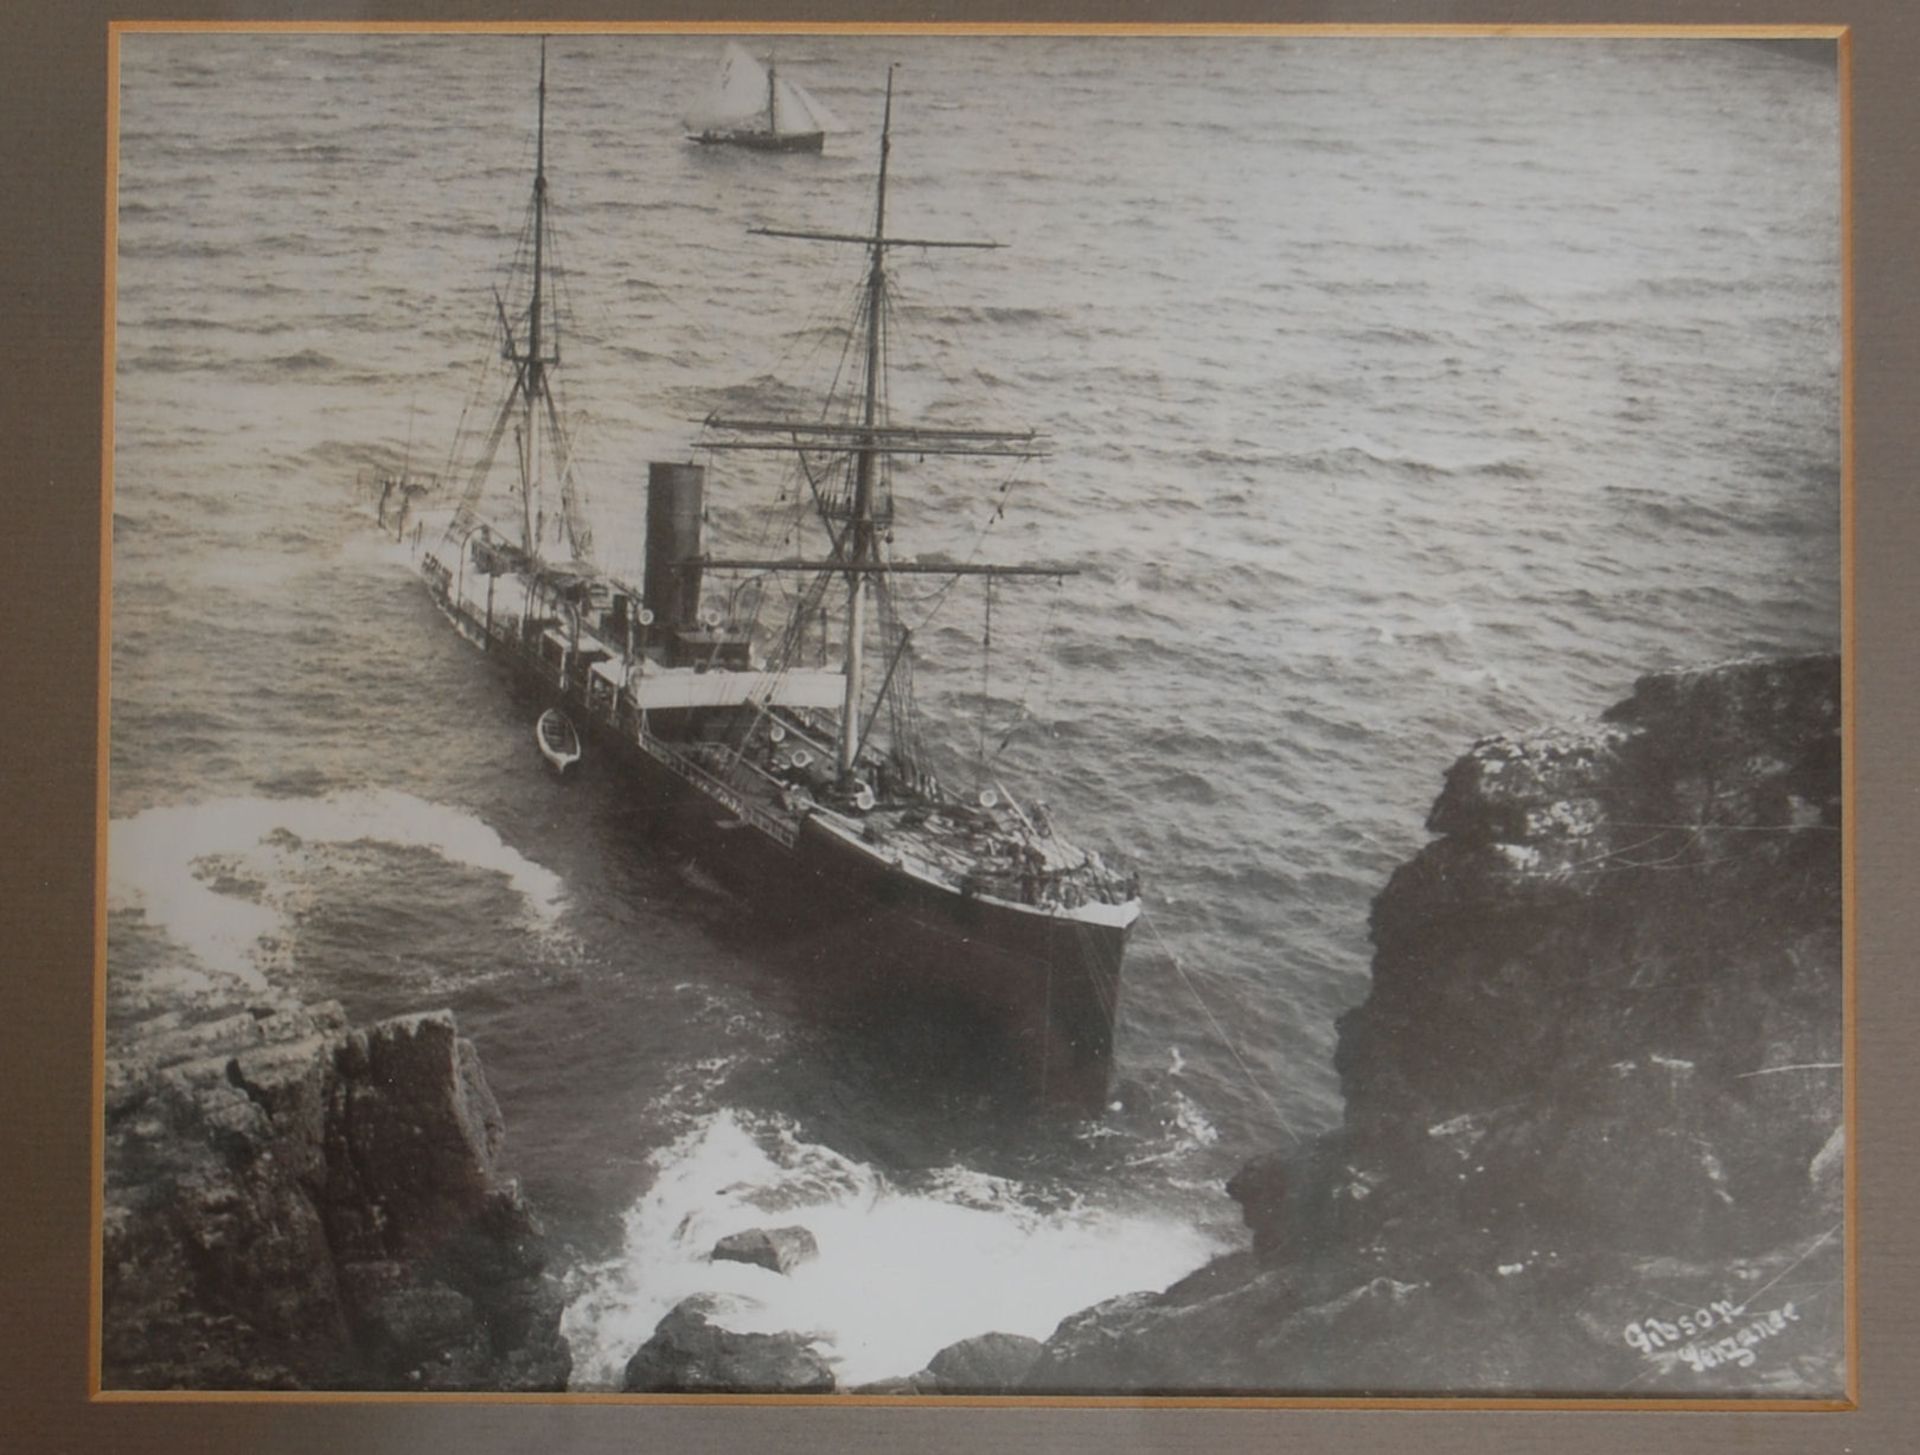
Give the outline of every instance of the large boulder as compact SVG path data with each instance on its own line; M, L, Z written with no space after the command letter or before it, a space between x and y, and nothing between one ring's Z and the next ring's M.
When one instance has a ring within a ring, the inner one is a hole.
M924 1391L955 1394L995 1394L1016 1391L1041 1353L1041 1341L1028 1336L994 1331L957 1342L940 1349L929 1361L923 1380L916 1375L916 1387Z
M724 1236L717 1241L710 1255L711 1261L735 1261L762 1267L783 1275L799 1264L817 1257L819 1248L813 1234L805 1227L790 1226L778 1228L755 1228Z
M734 1333L713 1322L711 1315L720 1311L715 1299L698 1295L682 1301L661 1320L652 1336L626 1364L622 1388L627 1392L776 1393L831 1393L836 1386L832 1368L804 1336L793 1333Z

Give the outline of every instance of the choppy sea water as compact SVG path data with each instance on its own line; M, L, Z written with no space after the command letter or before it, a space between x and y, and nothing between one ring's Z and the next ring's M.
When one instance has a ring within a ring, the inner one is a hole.
M361 482L384 468L438 469L483 359L533 166L536 41L512 37L144 36L123 37L116 381L109 975L230 976L342 999L357 1018L449 1005L478 1045L510 1126L507 1153L566 1250L579 1387L602 1385L685 1292L730 1295L735 1326L820 1330L848 1382L912 1371L946 1341L993 1327L1036 1334L1101 1296L1167 1283L1241 1236L1221 1183L1249 1153L1337 1122L1333 1021L1366 993L1368 902L1415 848L1442 769L1478 735L1592 716L1650 669L1840 640L1839 130L1834 70L1782 49L1714 41L791 38L781 63L854 127L819 157L758 157L686 145L678 124L719 50L706 38L564 37L549 44L548 160L570 317L561 370L602 555L637 576L646 460L685 458L699 418L720 405L803 399L859 279L857 253L748 236L749 225L850 228L867 220L885 65L897 72L889 216L908 235L999 239L1003 252L899 254L893 403L905 415L1042 429L1054 447L992 519L1000 477L916 466L899 477L901 549L1076 562L1077 578L994 593L989 733L1008 781L1044 796L1071 834L1140 863L1150 911L1131 952L1117 1045L1124 1104L1102 1121L1067 1125L893 1094L888 1057L819 1018L738 934L725 892L642 836L617 804L548 779L519 708L429 606L409 560L370 524ZM963 751L980 735L981 602L957 593L920 640L922 702ZM813 1227L823 1256L792 1280L704 1262L717 1235L772 1220ZM750 469L713 481L714 532L751 540L767 480Z

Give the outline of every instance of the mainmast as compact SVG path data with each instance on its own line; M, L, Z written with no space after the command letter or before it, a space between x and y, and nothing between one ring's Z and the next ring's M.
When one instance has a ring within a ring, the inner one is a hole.
M888 237L885 228L893 69L888 70L873 227L869 234L753 228L760 235L864 245L870 251L865 292L865 370L859 420L850 423L709 419L709 427L737 432L788 435L784 442L712 441L709 449L776 449L803 453L840 449L852 455L852 490L846 513L847 529L838 536L833 560L714 561L708 564L776 570L791 569L838 573L846 578L848 595L845 685L836 757L842 777L852 774L865 735L861 724L869 576L898 569L946 574L1071 575L1064 567L922 566L893 567L884 557L875 500L876 461L892 453L1034 456L1044 451L1033 432L934 429L882 424L880 395L888 247L997 249L1001 243Z
M885 210L893 68L888 69L866 299L867 327L862 432L855 454L855 485L847 554L849 599L845 694L838 751L838 766L843 777L851 773L860 740L859 715L863 684L863 655L867 573L860 569L877 559L872 500L878 406L881 331L885 276Z

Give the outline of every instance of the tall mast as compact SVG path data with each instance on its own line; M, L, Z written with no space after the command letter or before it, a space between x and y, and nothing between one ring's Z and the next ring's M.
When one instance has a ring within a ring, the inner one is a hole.
M542 38L537 98L536 158L529 225L532 233L531 257L527 260L527 233L522 230L508 286L493 292L502 340L501 358L512 365L512 383L498 409L491 432L470 477L466 493L449 526L449 533L472 522L476 503L489 478L497 447L512 428L522 507L522 547L529 561L538 563L546 513L542 506L545 485L541 479L542 436L557 471L563 524L574 555L585 557L591 537L579 515L577 486L571 466L569 444L552 391L550 373L559 363L560 318L550 326L546 319L545 262L548 190L545 168L546 46ZM508 315L509 303L520 285L523 260L531 262L531 279L524 340L520 333L520 315Z
M893 69L888 70L873 228L870 234L755 227L748 230L759 235L861 245L869 248L870 262L865 291L866 337L863 401L858 423L708 420L711 427L732 431L790 434L788 443L765 445L736 441L710 442L709 448L770 448L801 452L845 447L853 456L853 489L844 536L836 534L836 556L830 561L777 561L746 563L769 569L836 571L848 578L848 609L844 694L836 759L842 776L853 771L860 743L867 577L890 568L883 558L874 515L875 462L881 455L904 448L915 453L1031 456L1042 452L1031 432L893 428L879 423L887 247L992 249L1000 243L887 237L885 226ZM1013 574L1063 574L1057 567L1033 572L968 566L954 574L992 571Z
M777 72L774 54L770 48L767 71L768 87L768 130L773 133L778 133L776 77Z
M544 170L544 129L546 52L544 36L541 41L535 175L533 187L533 270L527 351L523 358L522 391L524 416L521 433L524 547L530 560L538 560L540 525L534 514L535 474L538 464L537 432L541 400L546 396L545 361L541 355L541 323L543 276L544 211L546 195L546 180Z
M877 556L872 499L877 437L881 331L885 276L885 209L893 68L888 70L866 301L867 329L862 431L855 455L855 483L848 560L855 569L872 563ZM852 772L860 738L859 715L862 698L863 655L867 572L857 569L848 571L849 599L845 694L837 756L842 776Z

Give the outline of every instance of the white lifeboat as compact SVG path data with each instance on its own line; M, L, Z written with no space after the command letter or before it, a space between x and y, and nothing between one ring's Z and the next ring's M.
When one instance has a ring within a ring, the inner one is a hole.
M564 712L554 708L543 712L536 725L536 742L542 755L555 770L564 777L582 756L580 739L574 725Z

